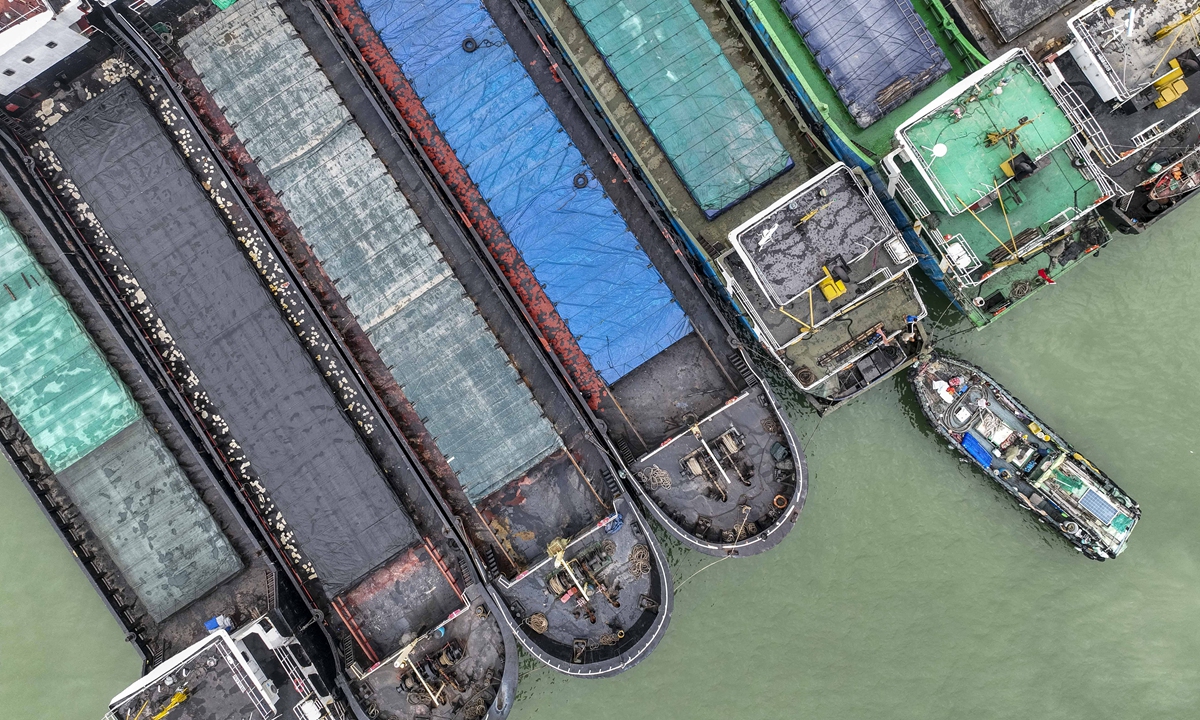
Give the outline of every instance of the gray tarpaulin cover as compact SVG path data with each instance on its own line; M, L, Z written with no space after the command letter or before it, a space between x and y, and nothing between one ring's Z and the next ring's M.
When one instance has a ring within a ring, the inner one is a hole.
M312 560L328 593L333 594L420 537L313 364L185 163L135 88L125 83L88 102L49 130L48 139L129 265L282 512L299 545Z
M860 128L867 127L948 72L951 66L909 0L782 0L781 5Z
M562 443L538 406L415 214L326 78L277 6L243 0L234 9L217 16L189 36L184 49L264 173L339 289L457 473L471 501L477 501L534 466Z
M162 620L237 572L243 564L168 450L147 422L129 392L9 222L0 215L0 275L6 292L0 293L0 395L55 472L58 479L119 570L155 620Z
M57 476L153 618L160 621L238 571L243 565L201 501L162 441L144 418L132 424Z
M1006 42L1016 39L1019 35L1059 10L1071 4L1072 0L978 0L988 19Z

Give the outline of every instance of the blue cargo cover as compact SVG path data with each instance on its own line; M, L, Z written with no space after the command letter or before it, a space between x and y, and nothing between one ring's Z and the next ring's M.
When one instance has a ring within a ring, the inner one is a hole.
M488 13L478 3L459 0L363 0L363 8L496 215L605 382L613 383L691 331L687 318L587 166ZM588 176L588 186L577 189L573 183L580 172ZM478 48L468 53L462 46L465 38L474 38Z
M951 66L909 0L782 0L781 5L858 125L866 128L948 72Z

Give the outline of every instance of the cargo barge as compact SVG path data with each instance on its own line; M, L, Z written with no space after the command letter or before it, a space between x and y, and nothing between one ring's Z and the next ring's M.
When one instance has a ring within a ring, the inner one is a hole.
M326 5L330 23L392 111L397 133L412 137L470 226L480 248L496 265L587 408L622 467L622 483L630 483L649 511L673 536L696 550L720 556L758 553L778 543L796 521L806 490L802 455L775 393L762 380L751 353L718 310L681 242L644 199L624 157L581 96L526 7L506 2L356 3L337 0ZM769 173L791 178L808 172L777 152Z
M149 348L103 290L94 267L79 261L67 222L25 162L28 158L6 137L0 140L0 254L4 288L0 311L0 448L28 487L141 658L144 670L174 668L176 653L214 636L236 625L243 636L226 647L227 666L207 668L208 682L186 684L201 697L236 673L259 679L245 691L215 692L219 703L251 704L265 716L295 708L313 718L342 718L345 708L336 698L331 645L313 623L300 591L286 573L284 558L259 529L254 515L230 496L231 472ZM160 697L163 682L146 682L138 702L159 712L172 700ZM262 644L244 634L270 628L270 642ZM240 649L254 657L237 658Z
M288 214L311 257L333 280L318 283L322 293L338 296L380 358L382 383L403 394L421 415L408 428L488 576L504 621L531 654L563 673L594 678L623 671L643 659L661 639L670 617L671 573L656 539L617 481L616 468L599 446L576 397L566 388L496 277L413 155L416 149L394 135L386 114L351 70L329 32L303 3L243 2L180 34L182 56L173 70L206 105L210 131L223 123L233 126L264 179L259 191L275 195L278 211ZM419 206L409 207L405 195L422 198Z
M1123 551L1140 516L1140 507L1110 478L1070 446L1008 392L978 368L965 362L936 355L923 359L911 372L910 380L926 418L951 445L987 474L1043 523L1055 529L1087 557L1101 561L1114 558Z
M930 277L974 324L983 327L1108 243L1112 230L1136 234L1187 198L1198 186L1196 152L1200 145L1195 119L1200 103L1186 79L1197 70L1194 10L1185 2L1130 2L1117 7L1103 2L973 0L833 3L822 0L737 0L743 18L802 105L822 125L826 139L842 159L863 168L886 193L885 202ZM940 112L948 125L982 120L977 109L984 107L1013 115L974 131L982 140L974 151L935 141L919 154L904 138L903 125L936 123ZM980 183L991 177L992 192L979 185L977 195L949 207L936 202L938 178L913 171L912 164L957 167L965 162L983 164ZM1029 157L1020 140L1030 141L1043 117L1065 116L1074 130L1060 152L1033 157L1020 176L1002 165ZM1026 205L1020 185L1048 159L1075 163L1041 184L1061 189L1040 208ZM1012 61L1018 57L1044 88L1035 98L1014 99L1028 88L1006 86ZM983 221L951 222L948 233L938 226L965 208L977 213ZM1017 217L982 218L989 208L1003 200ZM1011 151L997 164L988 157L1003 148L988 137L995 136ZM837 19L850 11L864 21L844 24ZM865 104L872 112L855 111Z
M244 189L133 25L140 17L121 6L89 15L97 25L84 50L43 85L25 88L44 97L12 127L30 154L15 165L37 170L30 184L61 217L62 243L90 265L112 305L163 369L163 388L172 387L230 475L224 491L237 500L269 542L308 617L294 623L314 638L307 651L321 656L324 683L339 689L329 711L405 717L503 717L515 698L517 649L470 557L393 418ZM175 658L156 657L154 667L181 667L176 683L197 653L258 646L255 634L273 651L283 622L222 622L220 607L241 602L237 596L217 590L210 597L218 609L209 616L221 641L209 649L202 621L187 626L202 641ZM194 700L162 695L164 682L136 687L115 699L114 712L129 709L128 702L176 706L173 717L205 712L199 685ZM229 664L232 678L258 677L250 669ZM214 680L228 674L217 658Z
M398 716L506 715L515 687L515 644L501 626L516 632L531 654L563 672L594 677L622 671L641 660L660 640L671 614L671 578L662 550L616 479L616 471L520 315L404 143L395 137L324 29L300 3L291 7L297 25L278 4L246 3L220 16L212 5L115 6L92 14L101 36L73 58L75 78L61 72L39 89L57 101L22 112L22 130L33 139L62 132L89 103L113 97L131 83L147 96L212 199L237 231L242 250L293 322L306 316L316 325L298 331L358 431L374 453L410 450L420 461L413 478L430 504L418 506L440 529L421 538L428 552L405 552L375 573L317 603L339 644L343 670L361 707ZM68 173L88 167L93 158L80 159L73 170L48 148L39 159L59 191L76 193ZM163 274L161 293L179 269L154 265L154 258L141 272ZM216 298L209 296L216 315L243 316ZM393 523L364 512L360 520L372 528ZM454 672L442 673L433 659L453 658ZM121 106L103 119L117 125L128 109ZM474 605L452 608L451 596L469 596ZM429 571L437 569L453 593L447 596ZM391 485L403 473L382 463ZM155 254L144 246L129 249L132 255ZM272 528L289 539L295 526ZM115 169L109 181L129 185ZM409 504L418 488L403 486ZM330 369L338 354L345 368ZM485 585L474 564L491 578Z

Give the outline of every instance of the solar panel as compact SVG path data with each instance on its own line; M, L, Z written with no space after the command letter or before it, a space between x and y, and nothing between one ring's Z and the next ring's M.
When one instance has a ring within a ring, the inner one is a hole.
M1082 506L1089 512L1102 522L1107 524L1111 522L1118 513L1118 510L1098 493L1094 490L1089 488L1080 501Z

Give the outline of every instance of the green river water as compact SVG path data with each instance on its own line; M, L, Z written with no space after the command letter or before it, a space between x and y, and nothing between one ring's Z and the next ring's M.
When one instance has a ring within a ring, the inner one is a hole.
M679 590L670 631L650 659L614 680L570 680L525 663L514 720L573 718L739 720L743 718L886 719L1031 718L1200 718L1200 454L1200 386L1194 373L1200 345L1194 313L1200 304L1200 200L1168 216L1144 237L1117 237L1108 249L986 330L948 337L940 346L982 366L1141 502L1143 516L1123 556L1107 563L1090 562L1036 523L929 431L902 379L819 422L797 404L795 422L808 447L811 486L805 511L788 541L765 556L721 562L670 547ZM90 586L10 468L0 466L0 718L99 719L109 698L137 676L139 662ZM945 306L930 292L931 316ZM937 329L944 338L963 325Z

